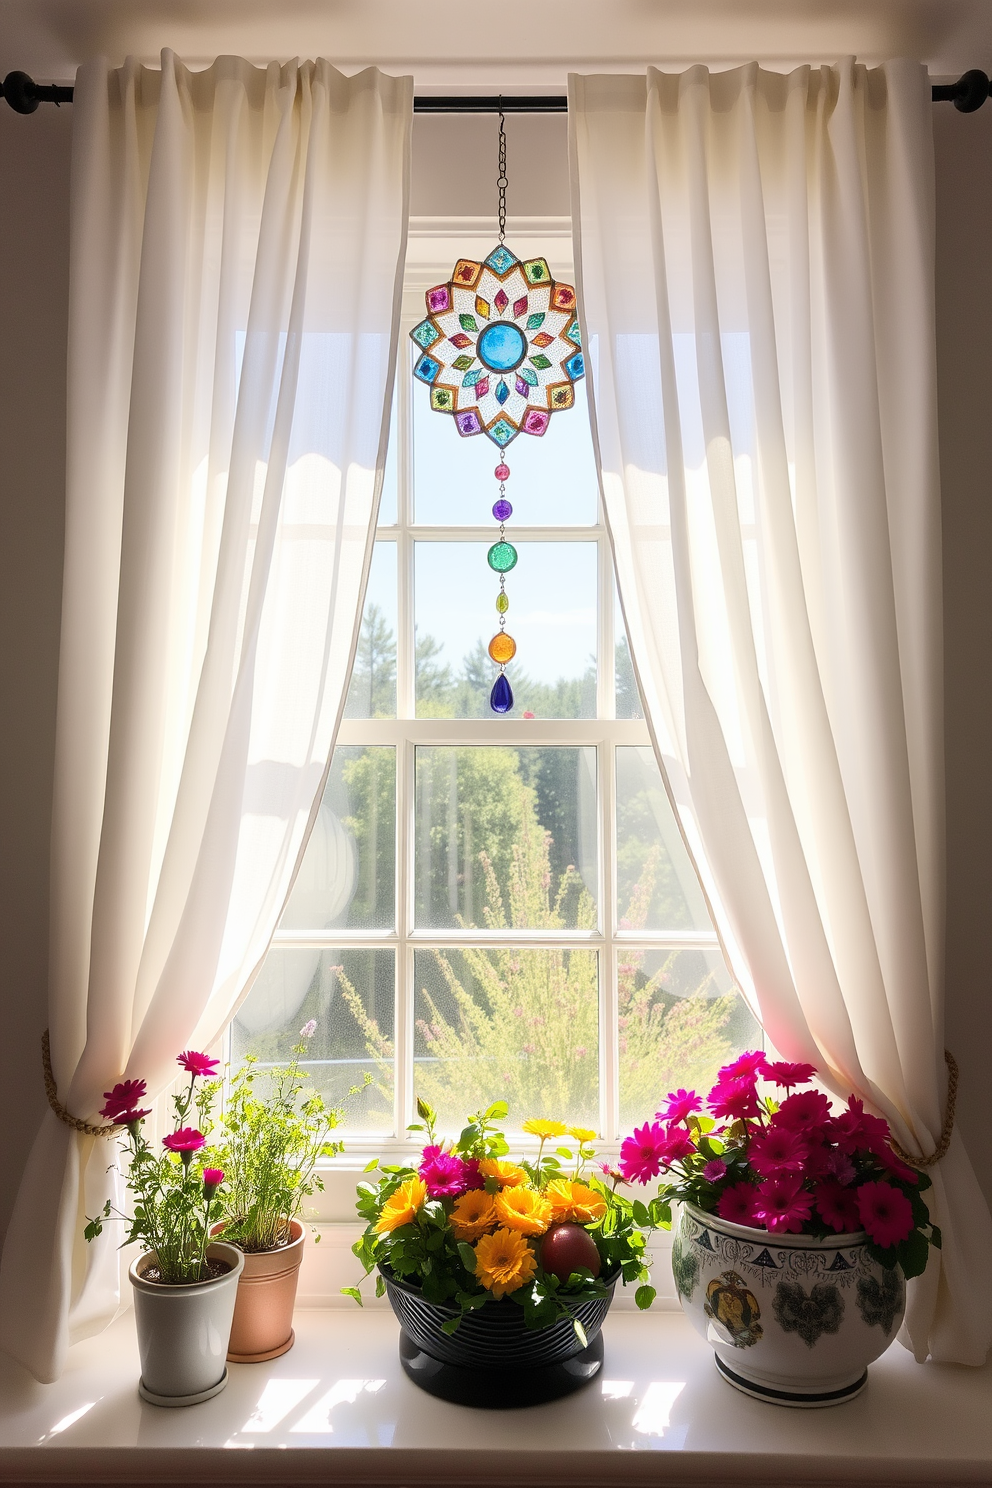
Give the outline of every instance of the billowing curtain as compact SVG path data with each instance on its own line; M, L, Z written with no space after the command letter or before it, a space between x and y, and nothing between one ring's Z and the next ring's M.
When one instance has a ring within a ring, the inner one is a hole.
M933 177L929 79L920 65L899 62L870 71L852 63L775 75L752 65L715 75L698 66L680 75L572 78L569 91L574 222L584 330L589 342L602 486L631 649L656 750L733 970L778 1051L815 1063L836 1092L854 1092L887 1118L906 1152L931 1157L943 1129L947 1084L943 1035L944 871L941 575L934 346ZM927 1195L945 1246L911 1290L907 1330L917 1357L979 1364L992 1340L992 1224L959 1136L955 1134Z
M57 1098L74 1117L93 1123L109 1085L123 1076L147 1079L152 1095L172 1081L178 1051L215 1040L249 988L290 891L319 802L351 667L383 473L407 220L412 83L369 70L347 79L325 62L254 67L229 56L194 74L166 51L160 70L95 63L80 70L74 102L66 541L54 799L49 1023ZM8 1235L0 1275L0 1342L43 1382L58 1377L69 1342L102 1328L118 1306L117 1233L87 1247L82 1226L107 1197L112 1144L77 1132L48 1112L31 1153Z

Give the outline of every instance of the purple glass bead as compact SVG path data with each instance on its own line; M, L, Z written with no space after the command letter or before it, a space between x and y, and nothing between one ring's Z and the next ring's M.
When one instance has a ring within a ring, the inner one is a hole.
M504 673L500 673L493 686L490 698L490 706L493 711L500 714L510 711L513 706L513 693Z
M512 515L512 506L510 502L504 498L501 498L496 501L492 508L492 512L497 521L504 522Z

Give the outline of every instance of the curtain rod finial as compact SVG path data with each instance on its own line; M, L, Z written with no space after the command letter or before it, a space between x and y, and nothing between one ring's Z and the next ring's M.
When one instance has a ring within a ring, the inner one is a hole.
M2 96L13 110L21 114L30 114L37 110L39 103L36 85L31 77L23 71L11 71L2 81Z

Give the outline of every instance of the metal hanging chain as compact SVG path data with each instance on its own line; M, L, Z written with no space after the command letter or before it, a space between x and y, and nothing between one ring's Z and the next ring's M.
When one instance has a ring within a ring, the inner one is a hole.
M502 105L501 97L498 118L498 176L497 180L498 196L498 207L499 241L502 245L505 240L506 208L506 191L508 184L508 180L506 172L506 151L505 118Z

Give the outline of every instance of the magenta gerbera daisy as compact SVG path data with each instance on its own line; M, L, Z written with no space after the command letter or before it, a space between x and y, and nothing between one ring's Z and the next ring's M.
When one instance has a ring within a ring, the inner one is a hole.
M862 1225L872 1240L883 1249L897 1245L907 1238L914 1227L912 1206L908 1198L896 1187L883 1181L864 1183L856 1190L857 1202Z
M835 1179L827 1179L816 1185L814 1192L814 1199L816 1210L827 1225L839 1233L854 1233L862 1228L860 1214L856 1194L853 1189L844 1186Z
M760 1133L753 1138L748 1149L748 1160L759 1175L766 1178L784 1172L803 1173L810 1149L800 1132L784 1126L772 1126L764 1133Z
M812 1196L803 1189L801 1176L793 1174L784 1174L766 1180L757 1188L754 1210L755 1218L769 1230L775 1232L799 1233L810 1216L813 1203Z
M773 1118L773 1125L787 1128L793 1131L808 1133L822 1133L830 1119L830 1101L821 1091L811 1090L796 1093L786 1098Z
M717 1212L725 1220L743 1225L752 1225L755 1217L755 1206L756 1190L747 1182L740 1182L730 1186L721 1194L717 1204Z
M816 1067L808 1063L779 1061L765 1065L762 1071L764 1078L786 1089L798 1084L807 1083L816 1073Z
M458 1156L438 1150L431 1159L420 1164L418 1174L426 1185L429 1196L433 1198L456 1197L465 1192L468 1187L465 1163Z
M662 1165L667 1137L665 1129L658 1122L650 1124L646 1123L641 1129L635 1128L632 1136L625 1139L621 1147L619 1166L626 1181L645 1184L658 1175Z
M681 1088L668 1094L664 1107L656 1113L657 1119L664 1122L672 1122L685 1120L687 1116L702 1109L703 1103L702 1098L694 1091L689 1091Z
M200 1077L212 1077L217 1071L220 1061L216 1059L212 1059L200 1052L189 1050L177 1055L177 1062L195 1078Z
M188 1154L201 1149L206 1145L206 1139L200 1131L194 1128L182 1128L163 1137L163 1145L170 1151L182 1154Z
M745 1051L733 1062L719 1069L717 1075L718 1083L724 1083L731 1080L744 1079L753 1079L763 1071L766 1061L765 1052L758 1050L753 1051Z
M760 1109L755 1086L753 1079L745 1078L733 1079L721 1080L709 1093L708 1100L710 1110L714 1117L724 1117L734 1121L757 1117Z

